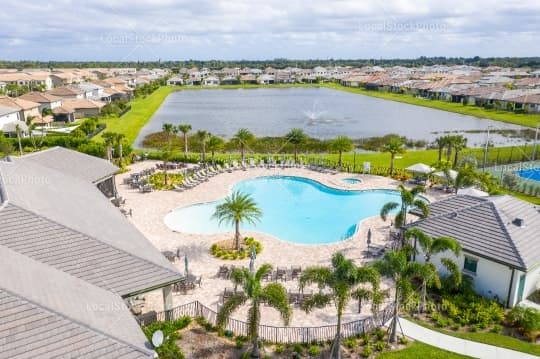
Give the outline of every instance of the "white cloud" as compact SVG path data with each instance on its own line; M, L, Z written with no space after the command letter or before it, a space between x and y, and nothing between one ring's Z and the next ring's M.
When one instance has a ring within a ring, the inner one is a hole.
M538 56L540 25L536 20L540 15L540 2L503 0L495 2L489 0L444 2L431 0L391 0L385 1L329 0L269 0L265 1L243 0L133 0L128 2L101 0L79 2L66 0L48 0L45 4L36 0L12 2L9 13L0 11L3 26L0 32L0 57L14 59L61 59L84 60L102 59L121 60L212 58L224 59L290 57L299 58L362 58L436 56Z

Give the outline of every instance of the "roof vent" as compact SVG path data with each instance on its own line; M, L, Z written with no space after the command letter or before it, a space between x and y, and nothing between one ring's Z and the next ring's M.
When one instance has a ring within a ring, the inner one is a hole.
M524 227L525 225L524 220L520 218L516 218L511 222L515 225L519 227Z

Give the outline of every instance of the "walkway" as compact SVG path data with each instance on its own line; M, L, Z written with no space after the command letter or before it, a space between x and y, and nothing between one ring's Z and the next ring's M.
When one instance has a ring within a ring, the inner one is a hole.
M402 318L401 317L399 322L406 336L430 345L456 353L482 359L511 359L515 358L524 359L538 359L538 357L533 355L477 342L462 339L437 332L424 327Z

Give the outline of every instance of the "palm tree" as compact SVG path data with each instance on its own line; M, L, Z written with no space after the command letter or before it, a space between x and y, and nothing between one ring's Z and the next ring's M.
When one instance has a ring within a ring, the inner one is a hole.
M389 173L391 177L393 175L394 165L395 156L398 154L404 153L405 151L404 146L403 148L404 143L401 139L397 137L393 137L383 147L383 152L391 153L390 154L390 162Z
M242 163L244 161L245 151L245 147L255 138L253 134L247 129L246 128L242 128L238 130L238 131L233 138L233 139L239 143L241 151L241 159Z
M396 216L394 221L395 225L395 228L399 228L406 224L406 218L407 214L412 207L416 207L422 211L422 217L427 217L429 213L429 208L426 202L418 198L418 194L427 192L423 186L416 186L410 190L409 190L401 184L398 187L400 192L401 204L394 202L387 202L382 208L380 212L380 217L385 221L386 221L388 214L396 208L400 207L400 211Z
M426 234L420 229L416 227L407 229L405 233L405 238L409 240L414 237L414 244L411 244L415 250L413 256L413 260L416 260L417 244L418 243L424 256L424 260L426 264L431 264L431 260L432 256L442 253L446 251L450 251L457 257L461 252L461 246L455 239L448 237L440 237L434 238ZM435 269L435 275L433 275L433 268L425 269L426 276L422 282L422 302L419 311L422 312L425 310L427 301L427 288L429 284L429 280L425 280L425 278L436 277L438 277ZM437 285L436 280L433 284ZM451 259L447 258L445 259L449 260Z
M448 136L440 136L442 137L437 137L435 140L435 144L437 145L438 151L438 162L440 163L442 159L442 152L443 150L446 146L448 138Z
M123 162L123 141L125 137L125 135L121 133L115 133L114 136L114 141L117 145L118 147L119 159L120 167L122 166Z
M294 159L295 163L299 162L297 161L298 147L304 143L306 142L307 136L302 129L298 128L292 128L286 136L287 141L294 145Z
M19 152L22 157L23 153L22 142L21 143L22 137L22 133L23 131L19 124L18 124L15 126L17 138L19 151Z
M354 146L353 141L349 137L343 136L338 136L333 140L331 141L330 145L330 149L335 152L339 152L338 166L341 167L342 165L342 153L344 152L348 152L354 150Z
M171 147L165 147L161 154L161 159L163 162L163 168L164 182L165 188L168 184L168 163L170 160L172 156L172 152L170 148Z
M184 150L184 155L187 156L188 150L188 139L187 134L192 130L192 126L188 124L179 124L177 128L183 134Z
M113 158L113 146L115 139L115 134L111 132L104 132L102 136L106 146L106 152L108 161L112 162Z
M199 141L201 148L201 161L205 163L206 148L206 144L211 135L208 131L202 130L198 130L200 131L197 131L196 135Z
M207 148L210 152L211 154L211 160L213 164L214 162L214 156L216 151L219 151L223 149L225 144L224 140L222 138L215 136L211 136L207 144Z
M337 313L337 327L335 339L331 349L330 358L341 358L340 342L341 338L341 323L343 312L349 301L353 298L358 298L362 295L360 289L354 290L354 287L361 282L370 282L372 286L372 290L377 291L379 286L379 275L371 268L358 268L350 259L346 259L342 253L337 252L332 257L332 267L318 266L310 267L303 271L299 280L299 287L302 291L306 286L314 283L318 285L320 291L302 303L302 309L309 313L314 307L321 308L333 302L336 307Z
M446 161L449 162L451 157L454 144L456 141L456 136L446 136L446 145L447 149L446 156Z
M261 282L263 276L272 270L271 264L264 264L254 273L250 272L247 268L238 268L234 270L231 277L235 287L240 285L243 290L235 292L231 297L224 301L223 305L217 315L217 327L223 330L228 320L234 311L249 301L250 305L248 312L247 322L248 326L248 339L252 340L253 344L251 358L260 358L259 347L259 339L258 330L261 317L260 308L261 303L274 308L278 311L285 325L288 325L292 311L288 301L287 290L279 283L271 283L263 286Z
M453 168L456 168L458 162L458 158L459 154L467 145L467 138L461 135L457 135L459 136L454 136L454 138L452 142L452 146L454 150L454 157Z
M5 138L4 134L0 129L0 154L3 156L9 156L13 151L13 147L11 143Z
M211 218L217 219L219 223L227 222L235 225L235 246L236 250L240 250L240 223L246 221L253 224L262 217L262 212L250 196L239 191L236 191L226 198L224 202L216 207L216 209Z
M37 142L35 136L34 137L33 132L37 127L35 121L34 123L35 116L28 115L26 119L26 124L28 127L28 133L32 144L34 148L34 150L36 150L41 147L44 141L45 137L45 132L42 126L41 130L40 140L41 141Z
M169 123L164 123L162 127L162 129L166 136L167 144L169 147L170 148L172 144L173 135L175 134L176 129L174 125Z
M393 343L397 342L397 326L399 318L401 303L408 298L412 291L411 279L421 273L423 265L419 263L408 261L407 251L403 249L396 251L387 251L382 260L376 261L373 265L379 272L382 275L392 279L395 285L393 308L393 316L390 327L390 332L389 341Z

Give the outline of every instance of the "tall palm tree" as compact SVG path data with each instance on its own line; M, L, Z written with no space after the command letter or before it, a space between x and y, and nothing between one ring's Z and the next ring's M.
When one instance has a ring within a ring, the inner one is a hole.
M454 136L452 143L452 146L454 150L454 155L453 168L456 168L458 162L458 158L459 154L467 145L467 138L461 135L457 135L459 136Z
M394 220L395 228L400 228L406 224L406 218L407 214L411 208L416 207L421 210L423 217L427 217L429 213L429 208L426 202L418 198L419 194L426 192L425 187L421 186L416 186L410 190L409 190L401 184L398 187L400 192L401 204L396 202L387 202L382 208L380 212L380 216L385 222L389 213L399 207L400 209Z
M410 245L416 250L412 253L415 261L416 257L418 243L424 256L424 260L426 264L431 264L431 260L432 256L442 253L446 251L450 251L457 257L461 252L461 246L455 239L448 237L440 237L434 238L426 234L419 228L414 227L408 229L405 233L405 238L410 241L413 237L415 243ZM430 283L428 280L422 280L422 291L421 289L422 302L419 311L422 312L425 310L427 301L427 288ZM426 274L432 277L438 277L435 269L435 276L432 272L433 268L425 268ZM438 283L434 282L435 286ZM448 260L451 259L444 257Z
M187 156L188 150L188 139L187 134L192 130L192 126L189 124L179 124L177 128L183 134L184 150L184 155Z
M286 136L287 141L294 145L294 159L295 163L299 162L297 161L298 147L306 142L307 136L302 129L298 128L292 128Z
M211 135L208 131L202 130L198 130L200 131L197 131L196 135L199 141L201 148L201 158L202 162L205 162L206 150L206 144L209 139Z
M246 146L256 137L246 128L240 128L233 138L233 140L237 141L239 144L241 151L241 159L242 163L244 161L245 151Z
M176 129L174 125L170 123L164 123L162 127L162 129L166 136L167 144L170 148L172 144L173 135L175 134Z
M217 219L219 223L227 222L235 225L235 246L236 250L240 250L240 222L248 222L254 224L262 217L262 212L252 198L248 194L244 194L240 191L236 191L226 198L224 202L216 207L215 211L211 217Z
M435 139L435 144L437 145L438 151L438 162L440 163L442 159L442 152L443 150L446 146L448 138L448 136L440 136Z
M446 136L446 146L447 150L446 155L446 161L449 162L450 162L451 157L453 148L456 141L456 136Z
M386 152L390 154L390 160L389 175L391 176L393 175L394 165L395 156L398 154L404 153L405 152L404 145L403 141L399 138L397 137L393 137L383 147L383 152Z
M165 147L161 154L161 159L163 162L163 167L164 183L165 187L168 186L168 163L170 160L172 156L172 152L170 148L171 147Z
M215 136L211 136L206 146L208 151L210 151L211 155L211 160L214 164L214 160L215 152L223 149L225 144L224 140L222 138Z
M411 279L420 274L422 270L422 264L408 261L408 252L402 249L397 251L388 251L381 260L375 262L373 266L378 270L380 274L393 280L395 285L393 308L393 315L390 327L390 332L389 341L393 343L397 342L397 328L401 304L406 300L412 292L412 288Z
M106 153L108 161L112 162L113 158L113 147L116 135L112 132L104 132L102 136L103 139L106 147Z
M19 152L21 156L23 155L23 151L22 144L21 139L22 141L22 133L23 131L19 124L18 123L15 127L17 137Z
M354 146L353 141L349 137L343 136L338 136L333 140L331 141L330 145L330 149L335 152L338 152L339 155L338 164L340 168L342 165L342 153L345 152L349 152L353 150L354 150Z
M234 311L249 301L250 303L247 320L248 326L248 339L252 340L253 344L251 358L260 358L259 347L259 337L258 330L261 317L260 308L261 303L274 308L278 311L285 325L288 325L292 311L288 301L287 290L279 283L272 283L262 286L262 277L273 269L270 264L264 264L254 273L250 272L247 268L238 268L234 270L231 277L235 287L239 286L244 290L235 292L231 297L224 301L223 305L217 315L217 327L223 330L228 320Z
M319 266L310 267L303 271L299 280L299 286L302 291L308 285L313 284L317 284L319 288L319 292L303 302L301 307L304 311L309 312L314 308L321 308L333 302L337 311L337 327L335 339L331 349L330 358L341 358L340 342L341 338L341 324L343 312L349 302L353 297L358 299L360 292L358 289L354 290L355 286L362 282L371 282L373 290L377 290L379 286L379 275L371 268L367 268L359 269L350 259L346 259L342 253L337 252L332 256L331 267Z
M114 136L114 141L117 145L118 147L119 157L119 161L121 167L123 163L123 141L125 137L125 135L121 133L115 133Z

